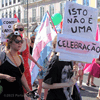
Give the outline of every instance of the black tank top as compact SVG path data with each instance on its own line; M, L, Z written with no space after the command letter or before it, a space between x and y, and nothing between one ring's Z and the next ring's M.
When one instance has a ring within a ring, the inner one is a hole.
M1 83L0 84L3 88L3 92L0 94L0 98L2 98L2 100L8 99L8 96L10 100L16 100L21 99L19 100L24 100L24 95L22 85L21 79L22 75L21 73L22 72L23 74L24 70L24 67L22 63L21 64L18 69L18 67L16 67L6 60L0 67L0 73L9 75L13 77L16 77L16 81L12 82L8 82L7 80L3 79L1 79ZM19 69L20 67L20 70ZM21 72L20 71L21 70Z

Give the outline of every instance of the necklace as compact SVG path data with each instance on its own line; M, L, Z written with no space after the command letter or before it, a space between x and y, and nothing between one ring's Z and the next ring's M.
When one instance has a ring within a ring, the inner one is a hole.
M21 74L22 74L21 70L17 64L13 56L9 50L10 55L12 58L15 64L18 68ZM18 56L20 60L21 60L19 56Z

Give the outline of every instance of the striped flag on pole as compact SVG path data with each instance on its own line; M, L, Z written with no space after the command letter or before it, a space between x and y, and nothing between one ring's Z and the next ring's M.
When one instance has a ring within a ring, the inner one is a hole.
M52 28L49 21L49 17L48 13L45 13L45 14L41 22L41 24L36 37L34 45L32 54L33 58L35 58L36 61L42 66L43 66L43 64L46 58L50 55L52 48L51 49L52 43L52 41L56 35L56 33ZM39 72L39 68L37 66L34 62L31 62L30 70L31 74L31 78L32 82L31 81L32 85L37 76Z
M0 26L4 25L3 24L1 18L0 21Z

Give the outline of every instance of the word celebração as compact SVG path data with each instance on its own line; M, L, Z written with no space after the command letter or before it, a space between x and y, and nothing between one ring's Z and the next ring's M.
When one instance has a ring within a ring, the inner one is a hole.
M90 51L96 51L94 52L99 53L100 51L100 46L94 43L88 43L87 41L87 43L79 41L63 40L58 40L57 45L58 43L58 47L65 48L76 49Z

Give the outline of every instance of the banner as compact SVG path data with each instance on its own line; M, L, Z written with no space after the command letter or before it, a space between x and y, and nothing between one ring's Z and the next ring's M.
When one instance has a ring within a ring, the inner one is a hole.
M63 34L69 34L77 36L76 35L79 37L83 37L89 39L89 38L93 40L95 40L96 32L97 25L98 9L82 5L75 3L74 3L67 1L65 7L64 19L63 24Z
M2 42L6 41L5 36L6 34L6 36L12 32L13 32L13 24L16 23L17 23L17 18L2 18L1 21L2 19L3 26L1 32L1 42Z
M68 35L64 34L58 34L57 38L57 42L56 51L59 52L60 52L60 59L67 60L81 61L83 62L92 63L92 59L94 58L98 58L99 57L100 49L100 42L94 40L83 38L75 36Z

